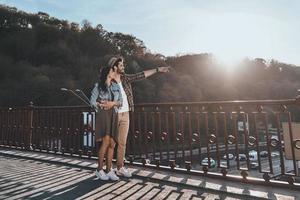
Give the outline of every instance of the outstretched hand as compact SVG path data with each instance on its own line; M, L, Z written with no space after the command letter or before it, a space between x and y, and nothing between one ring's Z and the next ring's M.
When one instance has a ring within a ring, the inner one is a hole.
M158 72L160 72L165 73L170 71L171 67L169 66L165 67L158 67Z

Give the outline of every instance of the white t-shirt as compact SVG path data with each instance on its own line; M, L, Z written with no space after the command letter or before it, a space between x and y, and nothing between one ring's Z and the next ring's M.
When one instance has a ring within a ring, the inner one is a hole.
M127 96L125 92L121 82L118 83L118 84L120 88L123 101L122 102L122 107L118 108L118 112L117 110L118 113L129 112L129 106Z

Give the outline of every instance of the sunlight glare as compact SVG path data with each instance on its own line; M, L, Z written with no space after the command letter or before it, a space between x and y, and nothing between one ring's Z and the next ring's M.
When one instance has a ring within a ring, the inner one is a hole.
M240 58L233 56L229 56L228 54L226 55L216 55L216 59L219 65L227 71L229 72L233 72L236 67L237 67L240 62L241 62L242 58Z

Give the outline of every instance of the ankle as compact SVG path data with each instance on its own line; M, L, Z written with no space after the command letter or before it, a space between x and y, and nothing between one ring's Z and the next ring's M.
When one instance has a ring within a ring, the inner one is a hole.
M117 166L116 168L118 169L116 170L120 170L123 166Z
M95 170L100 171L104 169L99 167Z

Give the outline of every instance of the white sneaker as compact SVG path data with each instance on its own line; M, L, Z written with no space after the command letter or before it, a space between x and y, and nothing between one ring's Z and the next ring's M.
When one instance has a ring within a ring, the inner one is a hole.
M99 172L96 168L95 174L98 179L105 180L109 180L109 177L107 175L104 171L105 170L100 170Z
M119 178L115 173L113 170L109 170L111 171L106 174L109 179L113 181L118 181L119 179Z
M130 171L124 167L122 167L118 170L116 167L116 174L120 176L123 176L128 178L132 177L132 175Z

